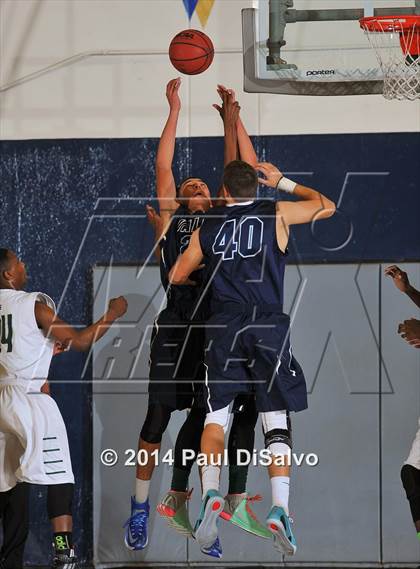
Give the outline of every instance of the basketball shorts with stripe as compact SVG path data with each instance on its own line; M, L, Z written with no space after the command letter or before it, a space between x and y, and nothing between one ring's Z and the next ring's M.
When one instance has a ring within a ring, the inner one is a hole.
M206 373L204 395L208 413L226 407L241 393L254 393L256 400L256 407L259 412L285 410L298 412L307 408L307 392L305 378L302 369L292 353L289 336L290 320L288 315L280 313L261 312L252 317L247 311L233 311L228 307L222 312L214 313L208 321L206 331L206 350L205 361Z
M24 482L43 485L74 483L70 454L66 429L63 419L56 403L49 395L37 392L27 393L23 386L0 386L0 492L8 491L19 482Z

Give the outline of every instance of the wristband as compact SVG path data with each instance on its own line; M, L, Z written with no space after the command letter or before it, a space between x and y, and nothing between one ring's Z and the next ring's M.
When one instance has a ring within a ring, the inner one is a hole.
M297 185L297 183L283 176L284 177L281 177L277 185L277 189L283 191L287 193L293 193Z

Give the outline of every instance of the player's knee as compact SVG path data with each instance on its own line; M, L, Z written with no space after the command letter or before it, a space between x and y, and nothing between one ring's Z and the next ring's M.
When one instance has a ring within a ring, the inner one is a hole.
M68 483L64 484L48 485L47 506L48 518L51 519L61 516L67 515L72 516L72 506L74 490L74 484Z
M420 470L411 465L405 464L401 470L401 477L402 483L407 495L407 499L420 499Z
M262 420L265 446L271 453L272 455L277 456L289 454L293 447L292 435L290 419L288 414L286 411L262 412Z
M224 433L226 433L229 425L230 414L229 410L229 406L223 408L213 412L207 413L204 425L206 427L212 424L215 424L223 428Z
M150 444L157 444L161 443L162 438L169 422L172 410L168 407L163 405L150 405L140 434L141 439Z

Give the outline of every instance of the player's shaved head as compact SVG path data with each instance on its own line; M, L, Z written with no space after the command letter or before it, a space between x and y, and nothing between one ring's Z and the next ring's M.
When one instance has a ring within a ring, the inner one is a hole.
M226 189L232 197L239 200L253 198L256 196L258 184L258 178L255 169L247 163L240 160L235 160L226 165L224 170L223 183Z
M0 248L0 288L12 288L19 290L25 285L27 278L25 265L16 255L12 250L5 248Z
M8 269L11 263L11 252L9 249L5 248L0 248L0 278L2 275L2 273Z

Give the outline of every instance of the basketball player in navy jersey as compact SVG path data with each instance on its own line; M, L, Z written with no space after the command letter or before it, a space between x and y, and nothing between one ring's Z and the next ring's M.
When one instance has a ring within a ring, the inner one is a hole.
M180 78L168 82L166 94L171 109L159 143L156 164L157 188L160 216L148 207L149 218L157 227L156 239L160 253L161 281L167 293L167 307L158 315L151 343L151 358L148 412L140 434L139 449L147 453L149 459L145 465L137 466L135 495L131 499L131 515L126 524L125 541L127 548L134 550L144 549L148 544L149 489L155 465L155 456L160 447L163 434L174 410L191 409L176 441L171 489L158 506L158 512L167 518L170 525L184 535L193 534L186 507L188 497L188 479L194 460L184 464L182 460L182 449L190 449L198 454L206 412L202 394L204 378L204 329L190 325L203 323L206 306L200 290L202 271L198 269L191 278L195 285L169 286L168 274L179 255L187 248L192 232L201 225L205 214L212 205L209 189L201 178L189 178L182 183L177 193L172 169L177 124L181 103L179 96ZM238 401L229 443L231 459L229 492L223 517L262 537L268 537L265 527L255 520L248 504L249 498L245 491L247 466L236 466L236 449L245 448L252 452L257 414L253 398L247 397ZM225 135L225 164L237 156L238 145L241 156L256 164L256 155L242 122L238 120L239 108L231 92L220 85L218 90L224 106L214 105L224 119ZM221 556L220 545L216 539L201 550L205 553L217 557Z
M209 277L211 313L206 330L206 397L207 413L200 449L207 456L207 465L202 467L203 501L195 528L195 536L202 547L211 544L217 534L217 521L225 502L219 491L220 466L216 464L224 449L224 433L229 420L229 405L238 393L254 392L258 410L261 414L266 448L271 452L271 463L268 469L272 487L272 507L266 519L267 528L273 534L275 547L284 554L293 555L296 550L296 542L291 529L288 507L290 467L291 434L289 412L303 410L308 406L304 375L291 350L289 335L289 317L283 313L284 275L290 226L330 217L335 211L334 203L318 192L286 179L276 167L265 162L256 166L265 176L261 183L293 194L299 201L256 200L258 179L255 169L242 161L234 161L225 167L223 183L226 190L226 206L217 208L192 235L189 246L171 270L170 282L179 285L186 281L199 265L204 263Z

